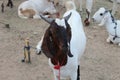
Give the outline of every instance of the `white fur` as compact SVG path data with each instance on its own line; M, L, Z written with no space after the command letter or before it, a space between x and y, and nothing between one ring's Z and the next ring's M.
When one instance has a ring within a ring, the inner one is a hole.
M73 9L70 10L65 12L63 16L64 17L70 14L71 13L72 13L68 21L69 24L71 28L71 35L72 33L70 44L70 48L71 52L73 55L73 57L69 57L68 55L68 60L66 65L61 67L60 70L60 78L63 79L70 78L72 80L77 80L77 73L78 65L80 65L80 59L84 52L86 44L86 37L83 29L83 25L82 22L81 17L77 11L73 8ZM54 69L54 65L51 63L51 59L49 59L49 64L53 71L54 75L54 80L58 80L59 79L55 76L58 76L59 73L57 72L59 71ZM60 20L56 19L56 23L59 25L64 25L65 27L65 24L64 19L58 19ZM41 44L39 44L37 46L37 50L38 52L41 46ZM41 39L40 43L43 41Z
M115 35L115 31L114 27L116 26L117 28L116 29L117 36L120 37L120 20L116 20L114 21L118 24L116 25L114 25L116 24L112 22L112 20L110 12L105 13L106 9L102 7L102 8L99 9L93 16L93 20L97 22L99 25L100 26L105 26L109 34L109 36L107 40L105 41L110 42L111 41L115 44L119 44L120 46L120 38L116 38L114 41L113 38ZM101 12L103 14L104 15L100 16Z
M28 0L23 2L19 5L18 10L18 16L22 18L29 18L25 16L20 12L21 7L23 10L29 9L33 9L35 12L35 16L34 14L33 18L40 18L39 14L41 13L48 12L52 14L57 12L56 11L56 10L52 2L48 2L48 0Z

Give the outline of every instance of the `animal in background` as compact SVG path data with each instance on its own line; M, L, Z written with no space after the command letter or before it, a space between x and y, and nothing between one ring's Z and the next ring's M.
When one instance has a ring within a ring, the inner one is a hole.
M28 0L23 2L19 5L18 10L18 16L21 18L28 19L29 18L40 19L40 16L38 15L42 14L46 14L46 13L48 14L44 16L49 17L49 13L50 15L56 13L56 10L52 2L48 2L48 0Z
M120 47L120 20L115 20L113 16L110 12L110 11L106 9L103 7L101 7L98 11L97 10L93 16L93 21L97 22L99 26L105 26L107 30L109 36L106 41L110 43L118 44Z
M90 23L91 16L90 18L90 16L93 4L93 0L86 0L86 20L85 18L84 23L87 27ZM51 1L56 5L57 5L61 3L61 5L65 6L65 2L67 1L71 1L69 0L49 0L47 1ZM79 7L78 8L81 13L83 11L82 7L83 9L82 5L83 7L83 1L81 0L70 0L75 2L74 3L78 2L79 3Z

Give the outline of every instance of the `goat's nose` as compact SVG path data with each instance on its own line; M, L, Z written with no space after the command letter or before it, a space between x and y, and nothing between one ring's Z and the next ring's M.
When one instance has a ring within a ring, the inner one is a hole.
M41 54L41 49L40 51L36 50L36 54L39 55Z

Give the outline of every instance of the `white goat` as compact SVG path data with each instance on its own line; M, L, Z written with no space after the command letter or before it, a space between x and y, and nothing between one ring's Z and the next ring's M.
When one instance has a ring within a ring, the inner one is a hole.
M81 16L79 14L75 9L74 4L72 1L68 1L66 4L66 6L72 6L70 11L70 9L66 9L69 11L66 11L63 17L64 17L68 16L71 12L71 15L67 22L68 22L69 26L70 24L71 32L71 38L69 46L70 44L70 50L73 55L73 57L69 57L68 55L68 57L66 65L62 66L61 65L60 72L60 79L64 79L69 78L72 80L79 80L77 72L79 70L78 67L80 64L80 58L84 52L86 44L86 37L83 29L83 25L81 20ZM56 66L52 64L51 59L50 57L49 59L49 64L52 69L54 73L55 80L58 80L59 73L58 70L54 69L54 66ZM65 29L66 27L65 20L64 18L62 19L57 19L59 18L55 19L55 23L59 26L64 26ZM43 37L40 42L38 44L36 48L37 48L37 52L38 54L41 50L41 46L43 41ZM45 19L45 21L47 20L49 19ZM52 25L51 23L50 25Z
M93 1L94 0L86 0L86 12L87 14L86 18L84 22L86 26L90 24L90 14L92 9ZM70 0L75 2L73 3L77 3L78 1L79 5L79 9L82 13L82 4L83 6L82 0L72 0ZM54 3L55 5L59 3L61 1L61 2L63 6L66 1L71 1L69 0L51 0L55 2Z
M109 37L107 38L107 42L113 42L114 44L118 44L120 47L120 20L114 20L113 16L112 15L109 11L102 7L103 8L101 8L94 14L93 19L95 22L99 23L99 26L104 26L102 25L106 26L107 32L108 30Z
M23 2L19 5L18 10L18 15L19 17L27 19L28 18L38 18L39 19L40 18L39 14L50 13L51 14L56 13L56 10L52 2L48 2L48 0L28 0Z

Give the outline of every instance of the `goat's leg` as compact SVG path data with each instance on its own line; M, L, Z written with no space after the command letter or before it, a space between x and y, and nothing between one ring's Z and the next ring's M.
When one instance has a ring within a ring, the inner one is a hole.
M80 80L80 65L78 65L77 74L77 80Z
M85 26L88 26L90 23L90 13L87 8L86 11L87 15L85 21L84 19Z
M75 68L73 72L72 70L72 74L70 76L70 80L78 80L77 77L77 73L78 67L77 64Z
M87 27L90 23L90 15L93 3L93 0L86 0L86 11L87 15L85 21L84 22Z
M78 80L77 77L77 72L75 73L71 76L71 80Z

